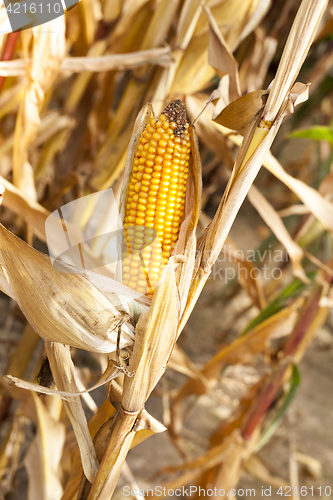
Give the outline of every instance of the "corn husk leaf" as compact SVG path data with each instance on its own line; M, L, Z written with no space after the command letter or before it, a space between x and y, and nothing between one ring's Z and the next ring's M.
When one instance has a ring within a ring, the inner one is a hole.
M177 257L171 257L163 273L162 279L156 288L149 311L141 315L136 328L135 344L128 369L136 374L132 377L125 378L122 405L127 411L133 412L140 409L164 372L176 339L179 316L179 301L174 269Z
M0 260L3 272L18 304L37 333L46 340L57 342L96 352L111 352L116 350L117 329L122 316L108 299L95 287L79 274L66 274L57 272L52 266L48 257L35 250L13 235L0 225ZM130 329L122 335L121 343L123 347L132 343ZM15 253L15 263L11 258Z

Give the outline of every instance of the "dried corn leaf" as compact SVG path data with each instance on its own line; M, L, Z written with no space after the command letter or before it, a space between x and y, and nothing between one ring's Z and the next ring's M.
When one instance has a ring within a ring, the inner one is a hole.
M116 350L116 342L118 325L122 322L122 316L107 298L79 274L66 274L57 272L52 266L49 258L32 248L9 232L4 227L0 225L0 262L6 279L14 293L16 300L29 321L37 333L46 340L58 342L96 352L111 352ZM132 344L130 330L122 335L121 346ZM14 252L16 261L11 260Z
M295 193L295 194L331 234L333 234L333 205L316 190L300 180L296 179L289 174L287 174L281 165L271 153L268 153L263 163L265 167Z
M236 99L227 106L216 117L214 112L213 120L217 123L232 130L236 130L240 133L244 133L246 127L254 116L263 106L262 96L267 93L267 91L261 90L256 90Z
M111 380L117 377L122 372L119 368L115 366L113 360L110 360L107 367L105 371L97 382L92 386L90 388L79 391L64 391L50 388L42 386L38 384L26 381L11 375L5 375L4 379L9 385L13 384L18 387L39 393L54 396L58 396L65 400L70 401L70 397L79 396L86 394L95 389L104 385ZM76 382L78 383L78 379Z
M255 186L253 185L248 193L249 200L278 239L285 247L290 257L294 275L300 279L305 283L309 283L310 281L307 277L301 264L304 255L300 246L296 243L294 241L285 227L280 217L271 205Z
M80 452L84 473L88 480L92 483L98 469L98 463L94 447L91 439L85 414L79 397L75 396L69 401L63 401L64 406L76 437ZM50 364L51 370L56 384L59 390L69 392L77 390L75 379L75 374L74 365L71 358L69 347L58 343L46 342L45 347Z
M59 69L61 72L70 73L79 73L84 71L95 72L102 72L116 70L121 71L135 68L149 64L154 65L167 66L172 63L171 50L168 46L161 48L156 48L125 54L118 54L96 55L92 54L85 57L72 57L64 58ZM25 60L21 59L17 59L10 61L0 61L0 76L8 77L11 76L24 76L26 72Z
M317 30L319 23L326 8L328 0L318 0L314 2L311 0L303 0L297 13L287 40L272 87L269 94L262 118L269 122L275 119L285 99L286 93L289 92L295 80L304 61Z
M38 423L37 434L28 451L24 460L24 464L27 470L29 482L28 489L28 500L60 500L62 496L63 490L59 477L59 471L65 439L65 428L63 424L52 419L47 410L37 395L33 394L33 397L37 412Z
M205 7L205 11L209 20L209 36L208 59L209 64L217 70L220 77L224 76L225 74L229 74L229 100L232 101L240 97L240 87L238 73L238 64L231 52L209 8Z

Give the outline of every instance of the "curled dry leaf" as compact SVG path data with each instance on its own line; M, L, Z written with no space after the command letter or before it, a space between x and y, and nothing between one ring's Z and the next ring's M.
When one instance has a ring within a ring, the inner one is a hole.
M333 233L333 205L316 190L300 180L296 179L286 172L281 165L269 151L263 164L267 169L293 191L296 195L332 235Z
M4 275L15 298L26 317L38 334L44 339L69 345L96 352L112 352L116 350L116 343L118 326L123 322L122 316L111 302L98 289L79 274L71 274L58 272L52 267L49 257L35 250L0 225L0 261ZM121 337L121 346L131 345L133 341L132 326L122 325L123 333ZM15 261L11 258L14 253Z
M263 106L263 102L262 97L268 92L264 90L257 90L246 94L233 101L221 111L218 115L213 117L214 121L219 124L232 130L236 130L240 133L244 133L246 128L253 117Z
M10 385L13 384L19 387L39 393L54 396L58 396L65 400L70 400L71 397L83 395L105 384L120 375L121 371L118 367L115 366L113 360L109 360L108 365L105 371L100 378L94 385L87 389L79 391L63 391L42 386L38 384L26 381L13 376L9 375L4 376L4 380Z
M209 21L209 36L208 59L209 64L216 69L221 77L228 73L229 76L229 98L231 102L240 97L240 88L238 72L238 64L227 44L209 8L205 6L204 8Z

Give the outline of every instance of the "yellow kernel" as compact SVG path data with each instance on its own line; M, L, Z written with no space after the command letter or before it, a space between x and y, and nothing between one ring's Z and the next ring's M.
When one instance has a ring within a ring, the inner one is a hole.
M142 175L142 178L146 180L150 180L151 176L148 174L146 173Z
M163 148L158 148L157 151L158 155L163 155L165 153L165 149Z
M150 209L146 210L146 216L149 217L153 217L155 213L155 211ZM147 207L151 207L151 205L147 205Z
M158 123L156 124L157 126L157 131L156 129L157 134L164 134L164 128L161 127L162 123L161 122L159 127L158 128Z
M170 125L168 121L166 121L163 123L162 124L163 129L167 130L168 129Z
M148 167L153 167L154 166L154 162L150 160L147 160L146 165Z
M138 288L138 289L142 287L142 288L147 287L147 282L143 280L138 280L137 284Z
M153 133L152 137L153 141L157 141L156 142L160 140L161 138L160 134L159 134L155 132L156 133Z
M145 216L145 211L137 211L136 216L139 218L143 218L144 220Z
M158 144L160 146L158 147L165 148L168 144L168 142L166 140L162 139L163 140L160 140Z
M141 204L147 204L147 200L145 198L141 197L138 199L140 205Z
M162 122L167 120L167 119L166 115L162 114L161 114L159 118L160 122L161 120Z

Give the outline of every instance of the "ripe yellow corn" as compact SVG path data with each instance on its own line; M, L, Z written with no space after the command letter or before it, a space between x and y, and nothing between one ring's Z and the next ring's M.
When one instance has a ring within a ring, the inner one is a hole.
M122 275L123 283L141 293L152 296L155 288L161 277L163 269L171 254L177 241L184 211L191 146L189 127L186 118L186 109L183 101L177 100L167 106L159 117L153 117L143 132L138 144L128 187L125 211L124 229L125 234L122 250Z

